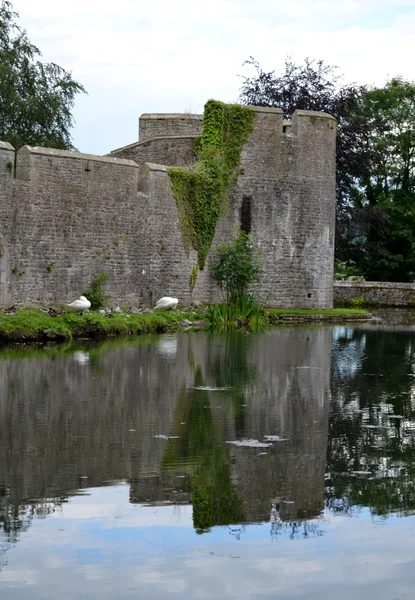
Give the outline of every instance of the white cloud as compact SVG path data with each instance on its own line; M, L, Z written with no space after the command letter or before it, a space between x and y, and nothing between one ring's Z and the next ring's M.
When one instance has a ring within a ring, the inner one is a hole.
M382 84L388 76L399 74L411 80L413 72L412 59L415 25L415 6L412 0L346 0L340 3L329 0L256 0L212 0L208 3L199 3L192 0L119 0L115 3L101 0L72 0L69 4L47 0L15 0L14 7L20 14L20 23L28 30L29 38L40 47L46 60L55 62L70 70L89 92L89 96L78 100L75 108L76 126L74 132L75 143L81 150L103 153L137 138L137 119L142 112L161 112L202 111L204 102L211 96L228 102L237 100L241 83L239 76L250 72L242 63L253 55L265 70L280 69L287 54L300 61L307 56L338 65L349 81Z

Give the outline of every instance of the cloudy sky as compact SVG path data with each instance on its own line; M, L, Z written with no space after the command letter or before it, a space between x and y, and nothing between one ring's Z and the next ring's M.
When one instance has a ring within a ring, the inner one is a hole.
M52 61L72 72L74 78L87 88L88 95L77 98L74 114L76 123L73 133L74 143L81 151L101 154L137 140L137 123L139 115L146 112L202 112L205 101L210 98L228 101L237 101L242 77L253 73L243 62L253 56L264 70L279 70L288 54L300 63L306 56L340 66L347 81L381 84L390 76L401 75L408 79L415 79L413 56L415 37L415 0L209 0L73 0L66 2L51 0L11 0L20 17L20 24L27 30L30 40L39 47L46 61Z

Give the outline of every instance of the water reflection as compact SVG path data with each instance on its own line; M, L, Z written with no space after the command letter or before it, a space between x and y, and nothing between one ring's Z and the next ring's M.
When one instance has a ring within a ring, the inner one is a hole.
M39 348L30 356L26 348L20 361L16 350L4 348L0 355L0 383L4 392L0 402L0 568L32 527L38 532L39 523L47 524L42 548L57 544L61 532L66 545L78 544L85 532L94 532L81 560L109 563L106 532L110 532L118 555L130 566L138 555L141 577L146 577L147 552L175 577L168 553L169 544L197 549L198 557L214 555L217 549L206 550L204 543L239 544L237 552L231 545L226 558L237 560L256 534L262 545L271 540L277 549L288 541L305 542L324 554L324 564L333 551L333 531L353 532L359 541L355 550L372 542L373 531L360 540L361 525L355 525L357 516L390 525L389 516L409 517L415 510L415 406L414 334L377 325L358 327L276 329L262 335L175 335L141 338L127 342ZM300 563L295 552L303 553L304 575L309 567L304 551L283 546L294 574ZM399 530L396 518L389 533L388 548ZM74 534L67 518L79 521L79 530ZM251 554L245 552L245 569L251 569ZM251 597L241 589L238 597ZM323 598L316 587L314 598ZM216 562L215 577L222 567ZM151 597L160 597L161 587ZM176 561L174 569L184 570ZM122 494L122 502L113 499Z
M403 516L413 514L415 506L415 491L414 486L415 428L413 400L414 390L414 345L412 333L387 329L382 330L339 328L336 332L333 348L332 373L332 397L327 460L329 474L327 484L326 503L334 512L348 514L359 512L365 506L370 507L372 514L384 517L393 512Z
M45 517L84 488L122 480L130 481L130 502L193 504L194 527L200 533L214 526L268 520L272 503L278 503L282 520L316 516L322 510L329 389L330 329L298 330L277 330L263 336L231 336L185 335L141 339L140 343L113 348L82 347L67 355L59 352L26 360L3 359L0 363L0 379L5 393L0 406L0 515L3 531L9 541L28 528L34 516Z

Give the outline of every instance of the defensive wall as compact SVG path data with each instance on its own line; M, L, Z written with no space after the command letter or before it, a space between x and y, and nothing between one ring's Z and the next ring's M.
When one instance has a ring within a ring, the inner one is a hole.
M189 276L197 260L196 251L185 252L178 224L176 204L172 194L168 172L168 166L189 166L195 159L195 140L202 130L201 115L142 115L139 126L140 141L102 156L25 146L16 153L8 143L0 143L0 306L21 305L61 304L74 299L89 286L94 276L103 271L110 273L107 289L114 303L125 305L151 304L162 295L177 296L181 302L214 300L220 297L209 278L209 261L204 271L200 272L192 294L189 287ZM228 209L219 221L212 248L228 240L238 226L250 232L263 251L264 276L255 289L262 303L270 306L327 308L332 306L335 191L335 120L327 114L296 110L290 122L284 122L281 109L255 108L254 129L242 151L238 183L231 195Z

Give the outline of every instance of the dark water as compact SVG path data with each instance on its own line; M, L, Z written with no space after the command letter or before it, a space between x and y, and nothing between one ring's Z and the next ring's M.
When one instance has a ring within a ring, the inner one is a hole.
M5 599L180 598L239 598L407 600L415 598L415 334L410 328L382 326L279 328L258 336L189 334L142 338L124 343L26 350L0 349L0 597Z

